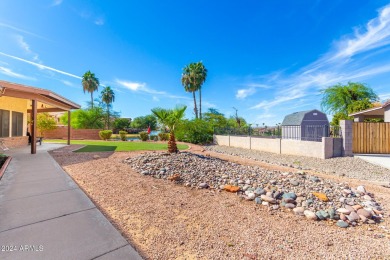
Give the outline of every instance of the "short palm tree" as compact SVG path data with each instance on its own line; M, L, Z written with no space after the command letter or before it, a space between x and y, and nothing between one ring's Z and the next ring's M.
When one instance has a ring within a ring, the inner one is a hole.
M115 100L115 94L113 90L112 90L110 86L105 86L107 87L104 87L101 93L101 97L102 101L106 104L107 110L107 121L106 125L108 130L110 126L110 106Z
M191 63L185 67L184 66L181 80L182 84L187 92L191 92L193 93L194 105L194 109L195 117L198 118L198 111L196 101L195 92L199 90L199 117L202 118L201 99L201 87L204 82L205 82L207 75L207 70L204 66L202 62L199 62L195 63Z
M95 74L90 71L88 71L83 75L82 80L82 84L84 93L88 91L91 95L91 106L93 109L93 92L98 90L99 83L99 79L95 77Z
M168 142L168 152L171 153L177 153L178 151L175 138L175 128L178 123L183 119L185 114L186 106L179 106L174 109L155 108L151 110L152 112L157 118L159 122L169 128L170 132L170 138Z

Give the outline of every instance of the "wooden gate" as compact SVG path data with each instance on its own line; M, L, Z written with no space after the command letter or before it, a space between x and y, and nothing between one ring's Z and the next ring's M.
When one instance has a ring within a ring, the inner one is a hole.
M353 137L352 135L353 142L353 153L372 154L390 154L390 123L375 123L353 122Z

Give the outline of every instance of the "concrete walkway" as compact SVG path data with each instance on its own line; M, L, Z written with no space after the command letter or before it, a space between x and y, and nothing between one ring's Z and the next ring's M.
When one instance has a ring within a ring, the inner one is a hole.
M37 146L37 154L32 156L29 152L29 147L7 151L13 158L0 182L0 259L132 259L142 259L75 183L49 155L47 150L57 148L62 145L43 144L42 146Z
M355 154L354 157L357 157L370 163L381 166L385 168L390 169L390 155L388 154Z

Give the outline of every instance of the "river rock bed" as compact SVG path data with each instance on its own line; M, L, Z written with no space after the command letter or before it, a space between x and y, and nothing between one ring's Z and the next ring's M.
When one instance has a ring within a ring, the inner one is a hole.
M302 171L296 173L268 170L255 166L246 166L215 158L194 154L186 152L176 154L160 153L148 153L132 158L128 158L124 161L133 169L143 175L148 175L155 178L164 179L193 188L208 189L215 191L223 191L234 192L243 199L268 207L270 211L276 210L289 211L296 215L300 215L312 220L326 220L334 222L338 226L342 228L364 224L373 224L382 222L384 216L382 207L375 199L375 195L366 190L364 186L351 187L346 183L338 183L312 175Z

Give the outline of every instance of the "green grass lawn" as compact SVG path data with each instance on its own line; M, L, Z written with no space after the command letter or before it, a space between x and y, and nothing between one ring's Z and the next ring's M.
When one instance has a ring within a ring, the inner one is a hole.
M129 151L150 150L167 150L167 143L142 142L134 142L112 141L101 141L95 140L97 141L87 140L71 140L71 144L81 144L86 146L76 151L77 152L89 152L112 151ZM66 143L68 140L54 139L44 139L44 143ZM188 145L178 144L178 149L181 150L188 149Z

